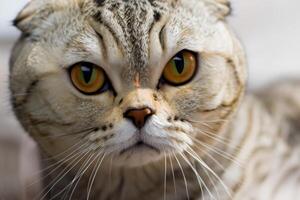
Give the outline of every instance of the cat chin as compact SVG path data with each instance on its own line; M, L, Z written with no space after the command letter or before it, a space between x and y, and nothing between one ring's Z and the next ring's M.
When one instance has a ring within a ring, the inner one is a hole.
M136 147L128 149L127 150L122 152L118 155L114 157L114 163L116 166L134 168L143 166L147 165L151 163L155 163L163 158L163 154L159 151L155 149L145 146L141 147Z

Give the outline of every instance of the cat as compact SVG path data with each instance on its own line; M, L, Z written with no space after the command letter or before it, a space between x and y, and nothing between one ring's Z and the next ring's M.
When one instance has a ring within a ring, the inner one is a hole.
M32 0L18 15L13 24L23 33L13 49L10 65L10 80L11 100L14 112L24 128L37 143L40 149L44 188L36 199L150 200L157 199L180 200L190 199L241 200L296 200L300 194L300 125L300 82L288 81L253 94L245 94L247 79L246 60L242 45L227 24L226 17L231 13L230 1L224 0Z

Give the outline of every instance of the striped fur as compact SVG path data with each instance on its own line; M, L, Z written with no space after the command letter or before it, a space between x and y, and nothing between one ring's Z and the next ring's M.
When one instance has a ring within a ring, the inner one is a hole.
M45 172L44 189L41 193L40 199L87 199L101 200L112 199L135 200L162 199L179 200L190 199L245 200L249 199L266 200L296 199L299 192L300 160L299 154L300 84L296 82L283 84L256 94L244 96L246 77L245 57L241 46L224 19L230 12L229 2L225 0L33 0L20 13L14 23L22 32L22 36L15 46L11 60L11 75L10 84L12 104L16 115L23 126L39 145ZM106 72L111 81L115 91L108 92L95 96L85 96L74 89L68 77L67 68L78 61L89 61L101 66ZM198 53L199 71L192 81L182 87L174 87L167 85L158 85L163 68L169 59L184 48ZM158 151L145 151L122 154L122 151L134 143L137 130L122 114L131 107L151 107L156 113L149 119L142 132L145 141L151 143Z

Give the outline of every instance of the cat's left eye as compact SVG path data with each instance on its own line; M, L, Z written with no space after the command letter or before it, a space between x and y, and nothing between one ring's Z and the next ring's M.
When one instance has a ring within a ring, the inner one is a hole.
M108 81L104 71L102 68L94 64L86 62L81 62L74 65L70 68L70 77L73 84L79 91L87 95L91 95L98 94L107 90Z
M175 55L167 64L163 72L163 80L172 85L178 86L181 85L185 84L191 80L194 76L196 74L197 68L197 61L195 53L192 52L187 50L183 50Z

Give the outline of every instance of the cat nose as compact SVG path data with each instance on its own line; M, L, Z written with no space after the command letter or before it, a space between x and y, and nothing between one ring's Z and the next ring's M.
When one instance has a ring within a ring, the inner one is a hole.
M131 109L127 110L124 114L124 117L130 119L137 128L140 129L144 126L147 120L150 116L154 114L154 112L151 108L147 107L148 108L136 109Z

